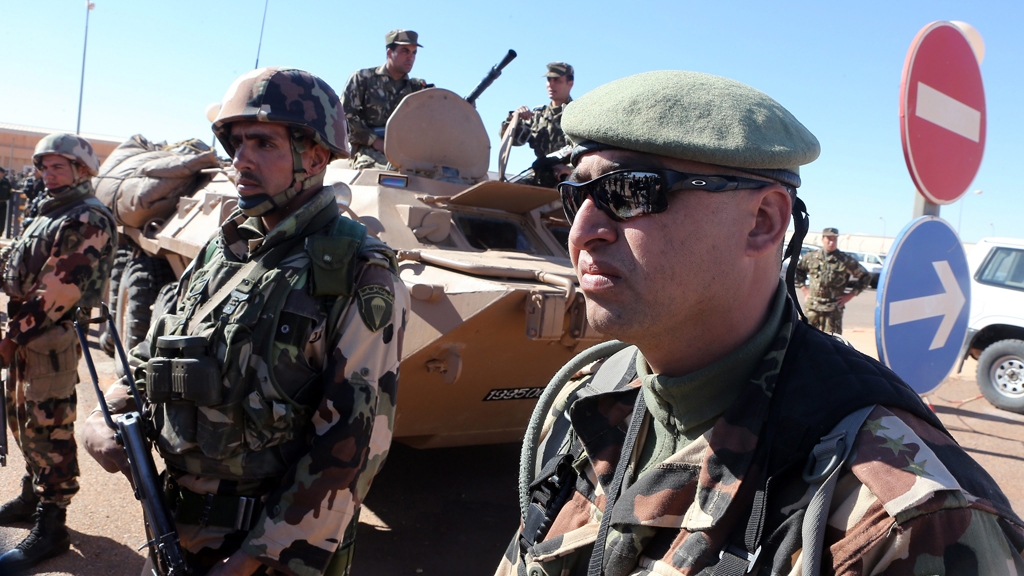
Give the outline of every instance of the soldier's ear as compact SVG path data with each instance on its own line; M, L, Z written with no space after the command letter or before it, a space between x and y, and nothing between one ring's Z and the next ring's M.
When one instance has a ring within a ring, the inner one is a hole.
M779 184L772 184L751 192L755 197L755 206L756 212L747 236L746 256L757 257L767 254L774 254L778 246L783 242L789 223L792 207L792 200L789 193L785 187Z

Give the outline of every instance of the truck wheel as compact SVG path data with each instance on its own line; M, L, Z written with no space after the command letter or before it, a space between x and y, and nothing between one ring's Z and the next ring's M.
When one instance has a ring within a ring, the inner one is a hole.
M110 278L108 295L106 301L110 310L116 315L119 306L117 306L120 282L125 268L131 258L132 250L130 246L121 245L117 247L115 258ZM106 328L106 324L103 324L101 329L102 333L99 340L100 346L108 356L114 357L115 353L115 348L113 340Z
M169 263L160 258L143 255L131 259L127 264L120 283L116 322L126 352L143 340L148 331L152 314L152 307L157 298L160 288L176 279Z
M173 281L164 285L160 290L152 307L152 317L158 317L167 314L173 314L175 310L178 285L178 281Z
M985 348L978 359L977 380L980 389L988 401L998 408L1009 411L1024 414L1024 340L1001 340Z

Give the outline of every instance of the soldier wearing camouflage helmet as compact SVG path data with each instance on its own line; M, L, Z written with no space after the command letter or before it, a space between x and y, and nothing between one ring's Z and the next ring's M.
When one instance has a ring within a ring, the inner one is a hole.
M592 327L618 340L586 351L563 368L541 396L526 433L520 476L521 525L498 567L498 575L797 574L1024 574L1024 524L990 476L961 449L912 389L881 364L802 322L791 275L781 282L782 245L792 216L796 227L787 255L798 254L809 222L801 199L799 167L819 156L819 142L791 113L765 94L733 80L696 72L660 71L618 79L579 98L566 109L561 124L574 145L572 177L558 187L571 228L568 245Z
M795 279L806 298L807 318L810 325L828 333L841 334L845 304L868 287L871 277L856 258L837 249L838 229L830 227L822 230L822 249L810 252L798 261ZM810 286L804 286L809 278Z
M265 67L241 76L228 90L213 128L238 173L239 207L181 278L175 309L155 322L146 339L132 351L136 382L143 388L161 431L156 444L168 470L167 491L191 574L345 574L351 559L359 507L387 454L393 428L401 345L410 294L398 277L394 252L368 234L364 226L342 216L332 188L323 186L326 165L333 159L349 157L345 117L338 96L323 80L305 71ZM99 412L87 421L86 448L110 472L126 465ZM170 359L185 345L205 368L187 372L179 390L169 387ZM123 380L106 392L107 403L117 413L133 404Z
M82 353L73 326L73 314L77 307L90 308L99 304L111 271L117 239L116 225L109 210L95 198L90 178L97 173L100 163L90 143L74 134L58 133L46 136L37 145L32 159L48 190L36 217L11 246L1 251L3 292L9 297L7 330L0 344L0 357L9 374L6 392L6 406L11 433L25 456L26 468L20 496L0 507L0 524L32 520L36 523L28 537L0 558L0 574L10 574L68 550L71 542L65 525L66 509L79 489L79 470L75 437L77 366Z
M353 168L360 169L371 168L386 169L389 163L384 153L384 129L390 116L406 95L434 86L421 79L409 76L415 61L418 47L423 47L418 42L418 34L411 30L393 30L386 35L386 63L378 67L358 70L349 78L343 94L343 101L349 127L349 138L353 151L351 164Z
M520 183L549 187L553 187L569 175L571 169L565 162L554 162L547 159L547 155L555 153L564 148L568 142L561 126L562 113L572 100L570 93L574 82L574 68L565 62L553 62L548 64L545 75L549 104L532 109L523 106L511 112L501 126L499 137L503 137L516 113L520 117L511 140L516 147L528 143L538 159L534 162L533 179Z

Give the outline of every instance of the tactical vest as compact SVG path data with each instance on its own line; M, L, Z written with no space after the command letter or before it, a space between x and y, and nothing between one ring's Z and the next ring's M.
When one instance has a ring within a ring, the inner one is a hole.
M21 272L25 259L31 257L33 253L51 254L60 228L66 219L76 217L85 211L91 211L109 220L111 232L116 231L116 225L108 208L91 193L91 185L84 183L66 192L67 197L51 197L45 211L32 221L12 245L3 269L3 290L12 300L19 301L24 299L28 292L38 281L37 274L42 270L27 270L28 275L22 277ZM103 294L96 292L83 292L77 306L85 308L95 307L101 302ZM72 316L74 307L67 311L62 320ZM80 190L84 186L89 187L84 191ZM116 236L112 239L116 245Z
M154 404L154 423L159 432L158 449L169 465L194 474L214 477L255 479L281 476L308 449L307 437L313 413L321 397L322 383L318 373L297 388L285 390L276 379L271 356L275 343L302 347L305 343L291 340L305 336L318 319L284 309L288 295L302 282L308 287L307 294L328 319L324 333L330 344L337 335L329 333L350 299L354 283L354 265L365 238L365 226L338 215L333 204L316 215L306 229L327 231L311 235L298 234L256 257L257 264L194 334L186 334L188 324L207 298L207 286L213 280L223 287L245 264L228 260L222 250L206 250L187 287L179 288L178 315L162 316L151 334L169 336L151 341L145 386L149 400ZM286 274L277 266L284 261L303 257L307 260L295 274Z
M876 405L903 410L923 420L944 434L949 435L936 416L898 376L880 364L870 361L852 348L800 322L796 322L753 458L752 469L764 470L757 482L757 494L750 494L746 503L736 503L751 512L740 515L731 530L731 544L726 550L741 555L749 535L756 534L761 570L770 571L777 551L788 539L799 538L804 510L781 511L772 506L772 495L781 490L807 490L811 487L803 477L811 450L846 416L864 407ZM530 499L520 538L521 552L541 541L554 518L570 496L576 482L575 469L570 464L582 454L582 444L576 442L564 453L569 425L567 418L558 418L548 436L537 448L543 463L530 484ZM625 390L625 386L635 378L635 348L628 347L609 357L591 381L575 390L566 401L567 408L580 409L575 403L587 402L596 394ZM992 490L996 485L989 475L963 451L941 450L929 445L936 454L941 453L946 467L968 493L990 500L1005 517L1015 517L1005 496ZM708 573L743 574L747 567L735 573L722 562ZM585 562L578 573L587 574ZM746 553L755 556L752 547Z

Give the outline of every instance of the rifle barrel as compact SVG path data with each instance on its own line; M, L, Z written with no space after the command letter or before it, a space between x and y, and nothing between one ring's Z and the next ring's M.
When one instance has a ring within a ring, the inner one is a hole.
M501 74L501 72L517 55L515 51L510 49L501 61L491 69L481 82L474 89L466 99L466 101L475 106L475 101Z

